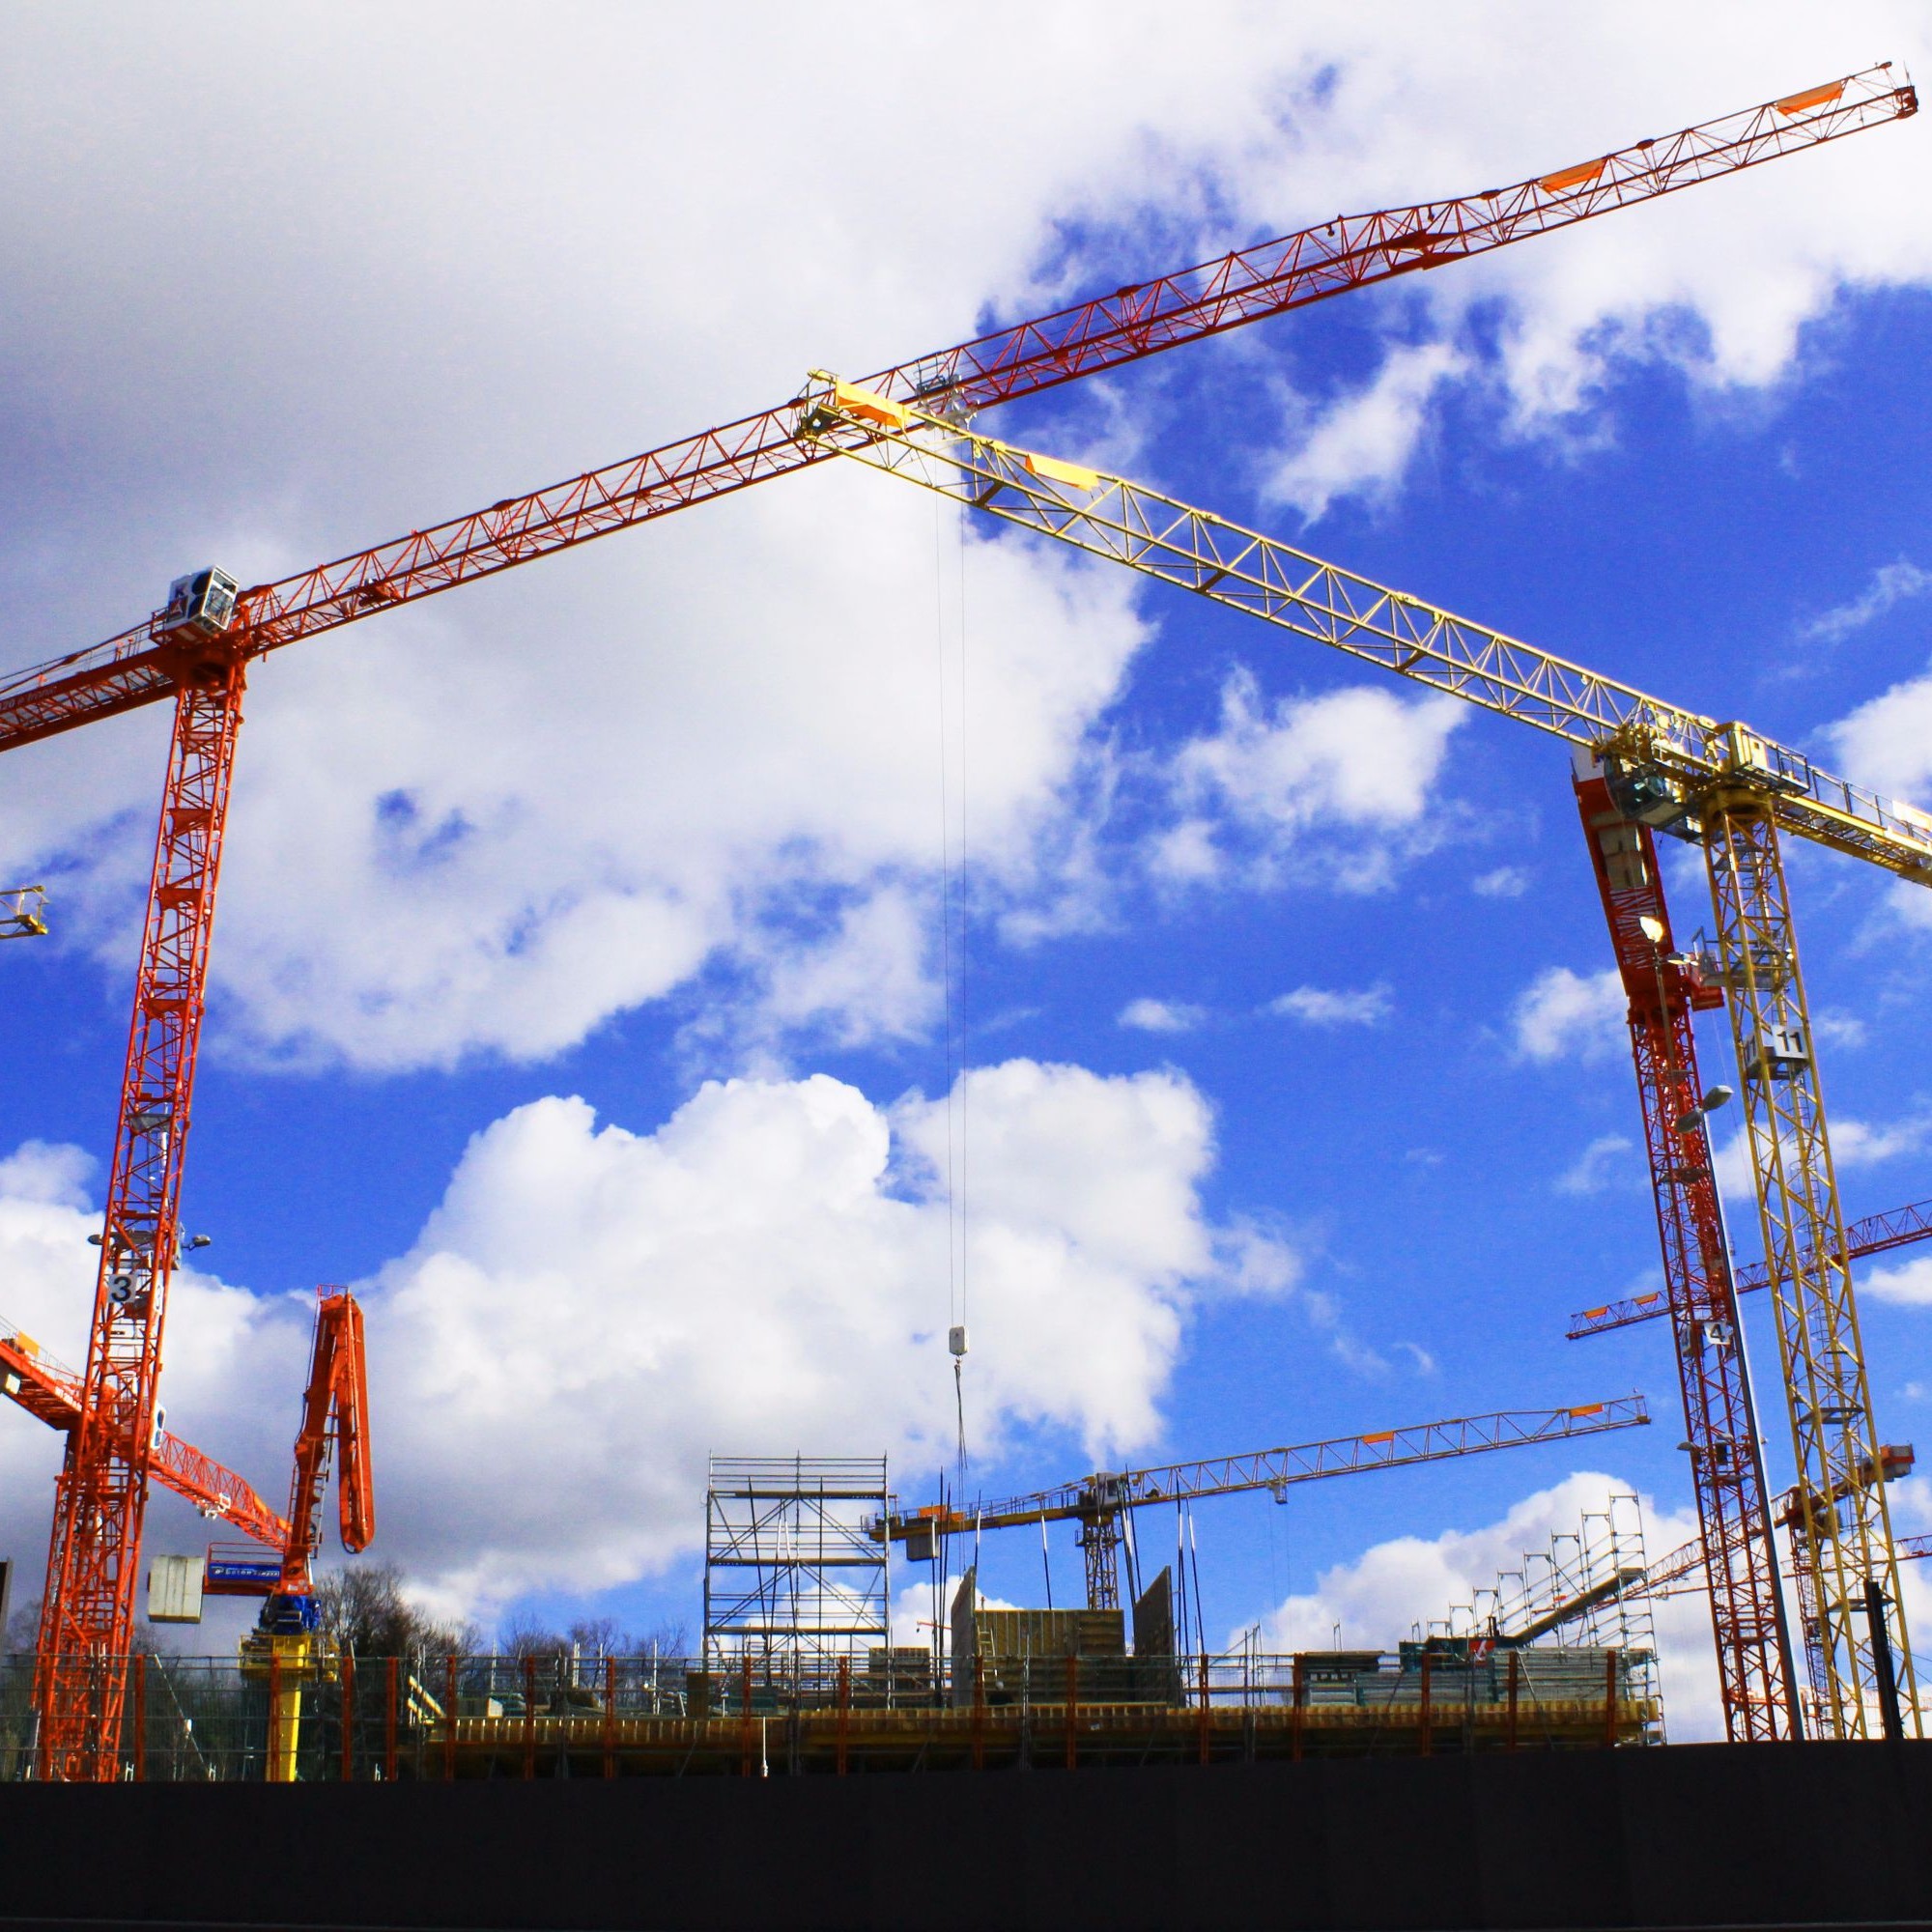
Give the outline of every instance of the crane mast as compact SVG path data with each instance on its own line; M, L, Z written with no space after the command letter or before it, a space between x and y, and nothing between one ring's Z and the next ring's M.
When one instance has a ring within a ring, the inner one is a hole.
M213 568L177 580L166 608L110 639L0 679L0 752L167 698L176 714L114 1150L82 1407L58 1489L35 1693L43 1776L98 1776L119 1718L133 1604L167 1293L176 1245L182 1165L241 702L248 665L270 650L810 465L831 451L795 432L797 408L790 402L279 581L246 589ZM1325 298L1462 259L1913 115L1917 95L1886 63L1721 118L1480 194L1343 217L890 367L870 379L872 390L959 414L1048 388Z
M156 842L115 1135L80 1409L60 1472L38 1645L35 1695L42 1776L68 1779L101 1776L118 1735L132 1629L168 1293L180 1247L179 1209L194 1067L205 1003L208 952L244 681L242 664L218 653L180 671L171 753Z
M1779 842L1781 829L1932 886L1932 815L1847 781L1742 724L1710 719L1160 494L1075 463L1020 449L816 371L798 413L798 435L1013 525L1135 570L1562 738L1592 754L1626 815L1698 842L1711 879L1719 971L1731 1015L1797 1464L1803 1535L1815 1551L1827 1719L1841 1738L1876 1736L1888 1652L1916 1734L1920 1722L1883 1484L1866 1478L1880 1455ZM1882 1609L1868 1610L1867 1586L1878 1589Z
M1594 760L1575 780L1577 802L1621 975L1687 1428L1687 1443L1706 1566L1726 1734L1733 1743L1801 1737L1802 1722L1769 1508L1760 1436L1697 1067L1693 1015L1723 1005L1722 989L1707 985L1672 944L1669 915L1651 829L1623 815Z
M1839 1737L1861 1738L1879 1734L1888 1648L1916 1736L1921 1724L1885 1484L1875 1474L1883 1463L1846 1249L1848 1245L1780 845L1776 803L1754 788L1720 784L1699 800L1718 946L1723 970L1798 1473L1796 1536L1816 1593L1805 1631L1824 1674L1824 1709ZM1876 1631L1867 1605L1869 1585L1879 1586L1886 1631Z

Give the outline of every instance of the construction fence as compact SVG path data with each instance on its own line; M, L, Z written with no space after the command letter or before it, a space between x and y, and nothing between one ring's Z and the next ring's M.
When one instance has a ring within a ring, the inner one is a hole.
M362 1780L787 1775L1245 1761L1309 1755L1422 1755L1487 1750L1602 1748L1655 1741L1657 1707L1643 1692L1648 1661L1610 1651L1540 1648L1503 1653L1416 1643L1394 1655L1353 1652L1087 1660L1075 1656L980 1660L952 1678L924 1650L874 1650L868 1658L804 1669L782 1657L742 1656L724 1671L692 1659L445 1656L336 1659L300 1685L298 1712L286 1684L244 1673L234 1660L148 1655L101 1662L100 1679L124 1670L119 1743L99 1772L112 1780L261 1782L271 1760L292 1753L299 1779ZM32 1700L33 1656L0 1658L0 1780L40 1777Z

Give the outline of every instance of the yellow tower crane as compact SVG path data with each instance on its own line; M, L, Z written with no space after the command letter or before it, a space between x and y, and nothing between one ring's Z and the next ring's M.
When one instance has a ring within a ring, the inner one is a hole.
M1932 814L1848 782L1745 724L1703 716L1169 497L1082 465L1028 451L816 370L798 402L795 434L1018 526L1132 569L1563 739L1599 763L1626 812L1699 845L1710 876L1719 972L1727 995L1798 1475L1796 1528L1817 1587L1819 1698L1837 1736L1862 1739L1880 1732L1882 1689L1893 1675L1914 1733L1922 1732L1884 1483L1872 1474L1882 1463L1779 834L1786 831L1932 887Z

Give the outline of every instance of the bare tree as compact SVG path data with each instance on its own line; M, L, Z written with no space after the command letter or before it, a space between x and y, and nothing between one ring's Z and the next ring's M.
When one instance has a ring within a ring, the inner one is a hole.
M351 1564L319 1579L315 1592L324 1630L345 1649L363 1657L406 1657L471 1654L480 1646L480 1633L472 1622L445 1623L427 1617L408 1601L401 1572L390 1563Z

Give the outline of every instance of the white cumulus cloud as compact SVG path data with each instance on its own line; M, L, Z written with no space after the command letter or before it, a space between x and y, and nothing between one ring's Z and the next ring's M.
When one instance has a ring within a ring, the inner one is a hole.
M1120 1012L1117 1023L1123 1028L1159 1034L1176 1034L1195 1030L1205 1021L1207 1011L1199 1005L1168 1001L1143 996L1130 1001Z
M1893 1265L1874 1267L1861 1276L1860 1291L1877 1299L1900 1305L1918 1307L1932 1305L1932 1258L1921 1255Z
M1393 1009L1393 994L1384 983L1364 988L1337 990L1301 985L1268 1002L1265 1011L1323 1028L1350 1025L1373 1026L1386 1018Z
M1621 1170L1634 1175L1637 1170L1624 1158L1634 1151L1634 1144L1627 1136L1611 1134L1594 1138L1572 1166L1559 1176L1554 1184L1557 1192L1578 1196L1594 1195L1611 1185Z
M1547 1551L1551 1533L1576 1535L1584 1511L1604 1511L1613 1492L1630 1492L1632 1486L1607 1475L1578 1471L1520 1499L1497 1521L1432 1536L1404 1536L1375 1545L1355 1559L1321 1572L1313 1589L1289 1596L1262 1621L1263 1648L1282 1652L1329 1648L1339 1623L1342 1647L1392 1649L1415 1625L1447 1618L1453 1605L1471 1605L1475 1591L1494 1588L1500 1573L1521 1569L1525 1552ZM1658 1602L1653 1609L1668 1731L1679 1742L1722 1737L1722 1723L1708 1611L1694 1596ZM1642 1503L1645 1554L1653 1561L1696 1533L1695 1516L1690 1510L1664 1511L1647 1496Z
M1318 415L1269 479L1270 494L1312 519L1319 518L1338 496L1386 497L1401 480L1422 432L1431 402L1440 388L1469 370L1468 358L1445 342L1393 348L1368 385L1342 397Z
M1856 597L1826 611L1803 626L1800 636L1808 640L1835 642L1877 620L1900 603L1932 589L1932 574L1903 558L1879 568L1864 590Z
M707 1454L886 1453L925 1469L952 1450L945 1096L879 1107L851 1086L819 1076L705 1084L652 1134L600 1122L582 1099L548 1097L522 1106L474 1136L413 1246L358 1287L368 1320L381 1543L438 1603L485 1610L537 1586L591 1590L645 1575L699 1541ZM1107 1078L1072 1066L1015 1061L976 1070L967 1085L971 1212L964 1245L969 1427L981 1459L1024 1428L1058 1426L1101 1460L1149 1441L1193 1310L1205 1294L1283 1294L1300 1266L1278 1234L1209 1220L1200 1195L1214 1159L1213 1116L1199 1091L1172 1071ZM306 1296L256 1296L187 1270L175 1291L165 1394L171 1425L277 1498L285 1482L309 1327ZM83 1349L94 1262L79 1156L29 1144L0 1169L0 1252L9 1287L0 1312L71 1360ZM57 1444L18 1413L0 1435L0 1532L17 1548L43 1536Z
M1251 673L1239 671L1224 685L1218 728L1182 746L1172 764L1175 794L1188 817L1211 809L1228 823L1232 856L1264 878L1294 863L1318 828L1323 836L1313 863L1344 890L1374 891L1387 887L1404 854L1427 848L1435 833L1427 812L1451 735L1466 716L1466 707L1443 696L1408 697L1377 686L1355 686L1321 696L1265 700Z
M1545 1065L1560 1060L1598 1061L1614 1051L1624 1038L1627 1002L1616 968L1582 976L1563 966L1545 969L1519 997L1511 1012L1516 1051L1522 1060Z

